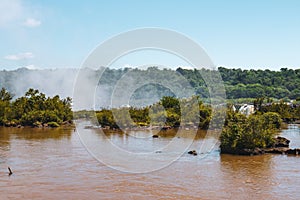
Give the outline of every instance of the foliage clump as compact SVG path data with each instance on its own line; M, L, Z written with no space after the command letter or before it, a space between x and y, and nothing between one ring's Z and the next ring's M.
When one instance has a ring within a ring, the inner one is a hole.
M40 126L46 124L50 125L52 127L56 127L65 122L71 122L73 118L73 114L71 108L71 98L68 97L64 99L62 99L57 95L51 98L42 93L37 90L30 88L25 94L25 95L12 101L13 97L6 89L2 88L0 92L0 125L13 126L21 125L26 126Z
M169 126L167 127L191 126L195 127L202 129L207 129L210 121L212 112L209 105L204 105L203 102L199 101L198 97L194 96L188 99L180 99L170 96L163 96L160 101L152 105L141 108L128 107L108 109L103 109L96 112L96 116L99 123L102 127L118 128L122 128L142 126Z
M236 153L238 154L240 150L248 149L252 150L256 148L262 148L271 147L274 143L274 136L276 132L280 127L282 121L280 115L277 113L271 112L267 112L263 114L253 114L248 117L239 113L234 112L229 109L227 116L226 124L222 131L220 138L221 146L220 144L221 152L226 153Z

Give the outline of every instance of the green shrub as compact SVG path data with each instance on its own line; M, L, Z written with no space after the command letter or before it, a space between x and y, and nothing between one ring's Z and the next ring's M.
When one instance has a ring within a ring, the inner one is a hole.
M221 146L220 144L221 151L225 152L245 149L264 148L272 145L274 141L274 135L277 127L280 127L281 119L277 113L266 113L262 115L251 115L247 118L238 114L233 114L232 119L227 121L227 125L223 128L220 138Z
M56 122L49 122L47 123L49 127L53 127L53 128L61 126Z

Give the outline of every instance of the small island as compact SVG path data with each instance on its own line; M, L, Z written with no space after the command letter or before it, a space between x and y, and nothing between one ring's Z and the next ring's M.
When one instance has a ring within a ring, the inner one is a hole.
M245 115L229 111L225 126L222 131L220 138L220 152L223 154L248 155L259 155L267 153L286 154L291 154L298 155L298 150L300 153L300 149L290 149L289 146L290 141L284 137L276 136L281 127L282 120L279 114L275 112L271 112L261 113L258 112L247 117Z
M30 88L25 94L25 95L15 99L13 99L13 95L4 88L2 88L0 92L0 125L10 127L21 127L25 126L36 127L58 127L61 125L72 124L73 114L71 107L71 98L68 97L64 99L62 99L57 95L53 97L46 97L46 95L42 93L37 90Z

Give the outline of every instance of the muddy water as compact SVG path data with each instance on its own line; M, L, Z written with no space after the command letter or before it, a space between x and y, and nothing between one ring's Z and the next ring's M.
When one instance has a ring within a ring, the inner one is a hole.
M240 156L222 155L216 150L203 159L186 154L169 166L154 172L139 174L134 174L117 171L94 159L81 144L78 134L71 129L49 129L43 130L26 128L22 129L10 128L0 128L0 199L300 199L300 157L281 155L270 155L247 157ZM150 133L141 131L133 132L128 135L110 133L110 138L118 144L127 145L134 151L146 151L150 144L154 146L172 139L171 137L160 138L156 139L148 136L147 140L131 136L135 135L142 136ZM300 147L300 127L291 125L288 129L283 131L282 135L292 140L291 147ZM98 130L90 130L78 127L82 133L99 135ZM8 176L7 166L11 167L14 173L12 176ZM195 144L203 142L201 135L195 139ZM146 141L144 146L142 141Z

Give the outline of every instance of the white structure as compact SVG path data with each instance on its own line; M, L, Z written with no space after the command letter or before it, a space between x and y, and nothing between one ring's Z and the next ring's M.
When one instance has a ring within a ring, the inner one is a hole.
M239 110L240 113L245 115L248 116L253 113L254 113L254 105L252 105L244 104Z
M236 112L236 108L233 104L232 106L232 111L235 112Z

